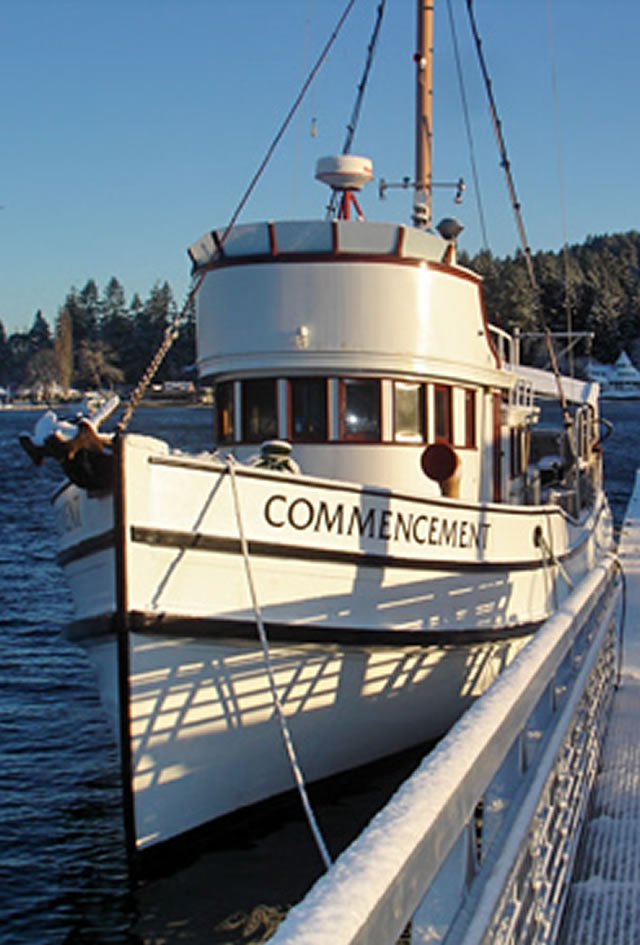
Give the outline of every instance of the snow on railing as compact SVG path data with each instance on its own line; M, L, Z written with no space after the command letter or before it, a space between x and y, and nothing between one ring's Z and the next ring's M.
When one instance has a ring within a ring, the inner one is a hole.
M593 569L484 695L470 708L371 823L290 913L270 942L275 945L392 945L402 936L402 942L462 944L552 942L566 896L566 878L572 866L601 747L617 670L616 609L621 593L612 556Z

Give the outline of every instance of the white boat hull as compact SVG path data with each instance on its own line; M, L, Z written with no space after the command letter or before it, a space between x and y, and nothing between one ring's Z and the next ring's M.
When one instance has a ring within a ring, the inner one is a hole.
M131 762L137 850L144 851L230 813L293 789L295 784L282 739L260 647L247 641L211 640L129 633ZM353 768L438 737L490 683L524 644L524 637L498 643L443 648L294 645L277 644L270 648L277 688L305 778L310 782ZM117 646L114 637L89 648L89 656L97 672L102 695L116 723L118 702Z
M235 504L230 467L218 459L171 455L164 443L130 435L122 440L122 485L112 493L91 494L70 485L55 499L61 534L60 558L72 586L77 618L69 633L87 646L130 773L132 819L136 850L144 851L231 812L291 789L294 785L274 711L248 583L248 567L269 638L277 688L307 780L314 781L438 737L493 680L553 608L610 543L610 518L606 502L576 523L557 507L478 506L450 499L423 499L301 476L234 466L239 504ZM555 560L534 543L535 530L541 528ZM249 558L243 557L237 514L238 505Z

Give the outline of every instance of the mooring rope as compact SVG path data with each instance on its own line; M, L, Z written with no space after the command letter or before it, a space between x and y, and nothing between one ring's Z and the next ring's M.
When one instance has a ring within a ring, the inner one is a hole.
M256 172L235 210L222 235L216 243L219 252L267 165L315 77L325 60L356 0L349 0L334 29L304 83L299 93L281 125ZM133 392L121 419L116 427L116 434L124 433L132 416L168 351L178 336L181 323L193 302L211 265L202 266L195 277L184 305L166 328L162 342Z
M325 867L329 868L332 862L307 795L303 774L287 722L282 703L278 694L267 638L253 578L248 546L243 525L235 469L235 459L229 455L226 462L229 471L236 519L247 580L273 701L278 718L283 742L307 819Z
M574 588L573 581L563 565L556 556L551 546L546 540L541 529L537 536L538 545L546 556L557 568L559 572L564 579L570 589Z

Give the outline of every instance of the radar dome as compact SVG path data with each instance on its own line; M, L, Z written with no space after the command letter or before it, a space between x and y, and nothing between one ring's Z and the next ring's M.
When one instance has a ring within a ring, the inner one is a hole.
M373 178L372 160L364 157L352 155L340 155L321 158L317 161L315 177L335 190L354 190L358 191Z

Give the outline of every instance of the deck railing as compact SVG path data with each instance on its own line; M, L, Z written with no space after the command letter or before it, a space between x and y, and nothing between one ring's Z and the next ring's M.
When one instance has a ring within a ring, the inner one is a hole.
M557 928L597 766L617 676L618 639L616 613L621 593L613 556L594 569L484 695L466 713L366 829L291 912L271 941L272 945L389 945L402 942L456 945L552 942Z
M498 326L490 323L488 327L491 339L497 351L501 364L511 368L519 363L519 348L517 343L513 336Z

